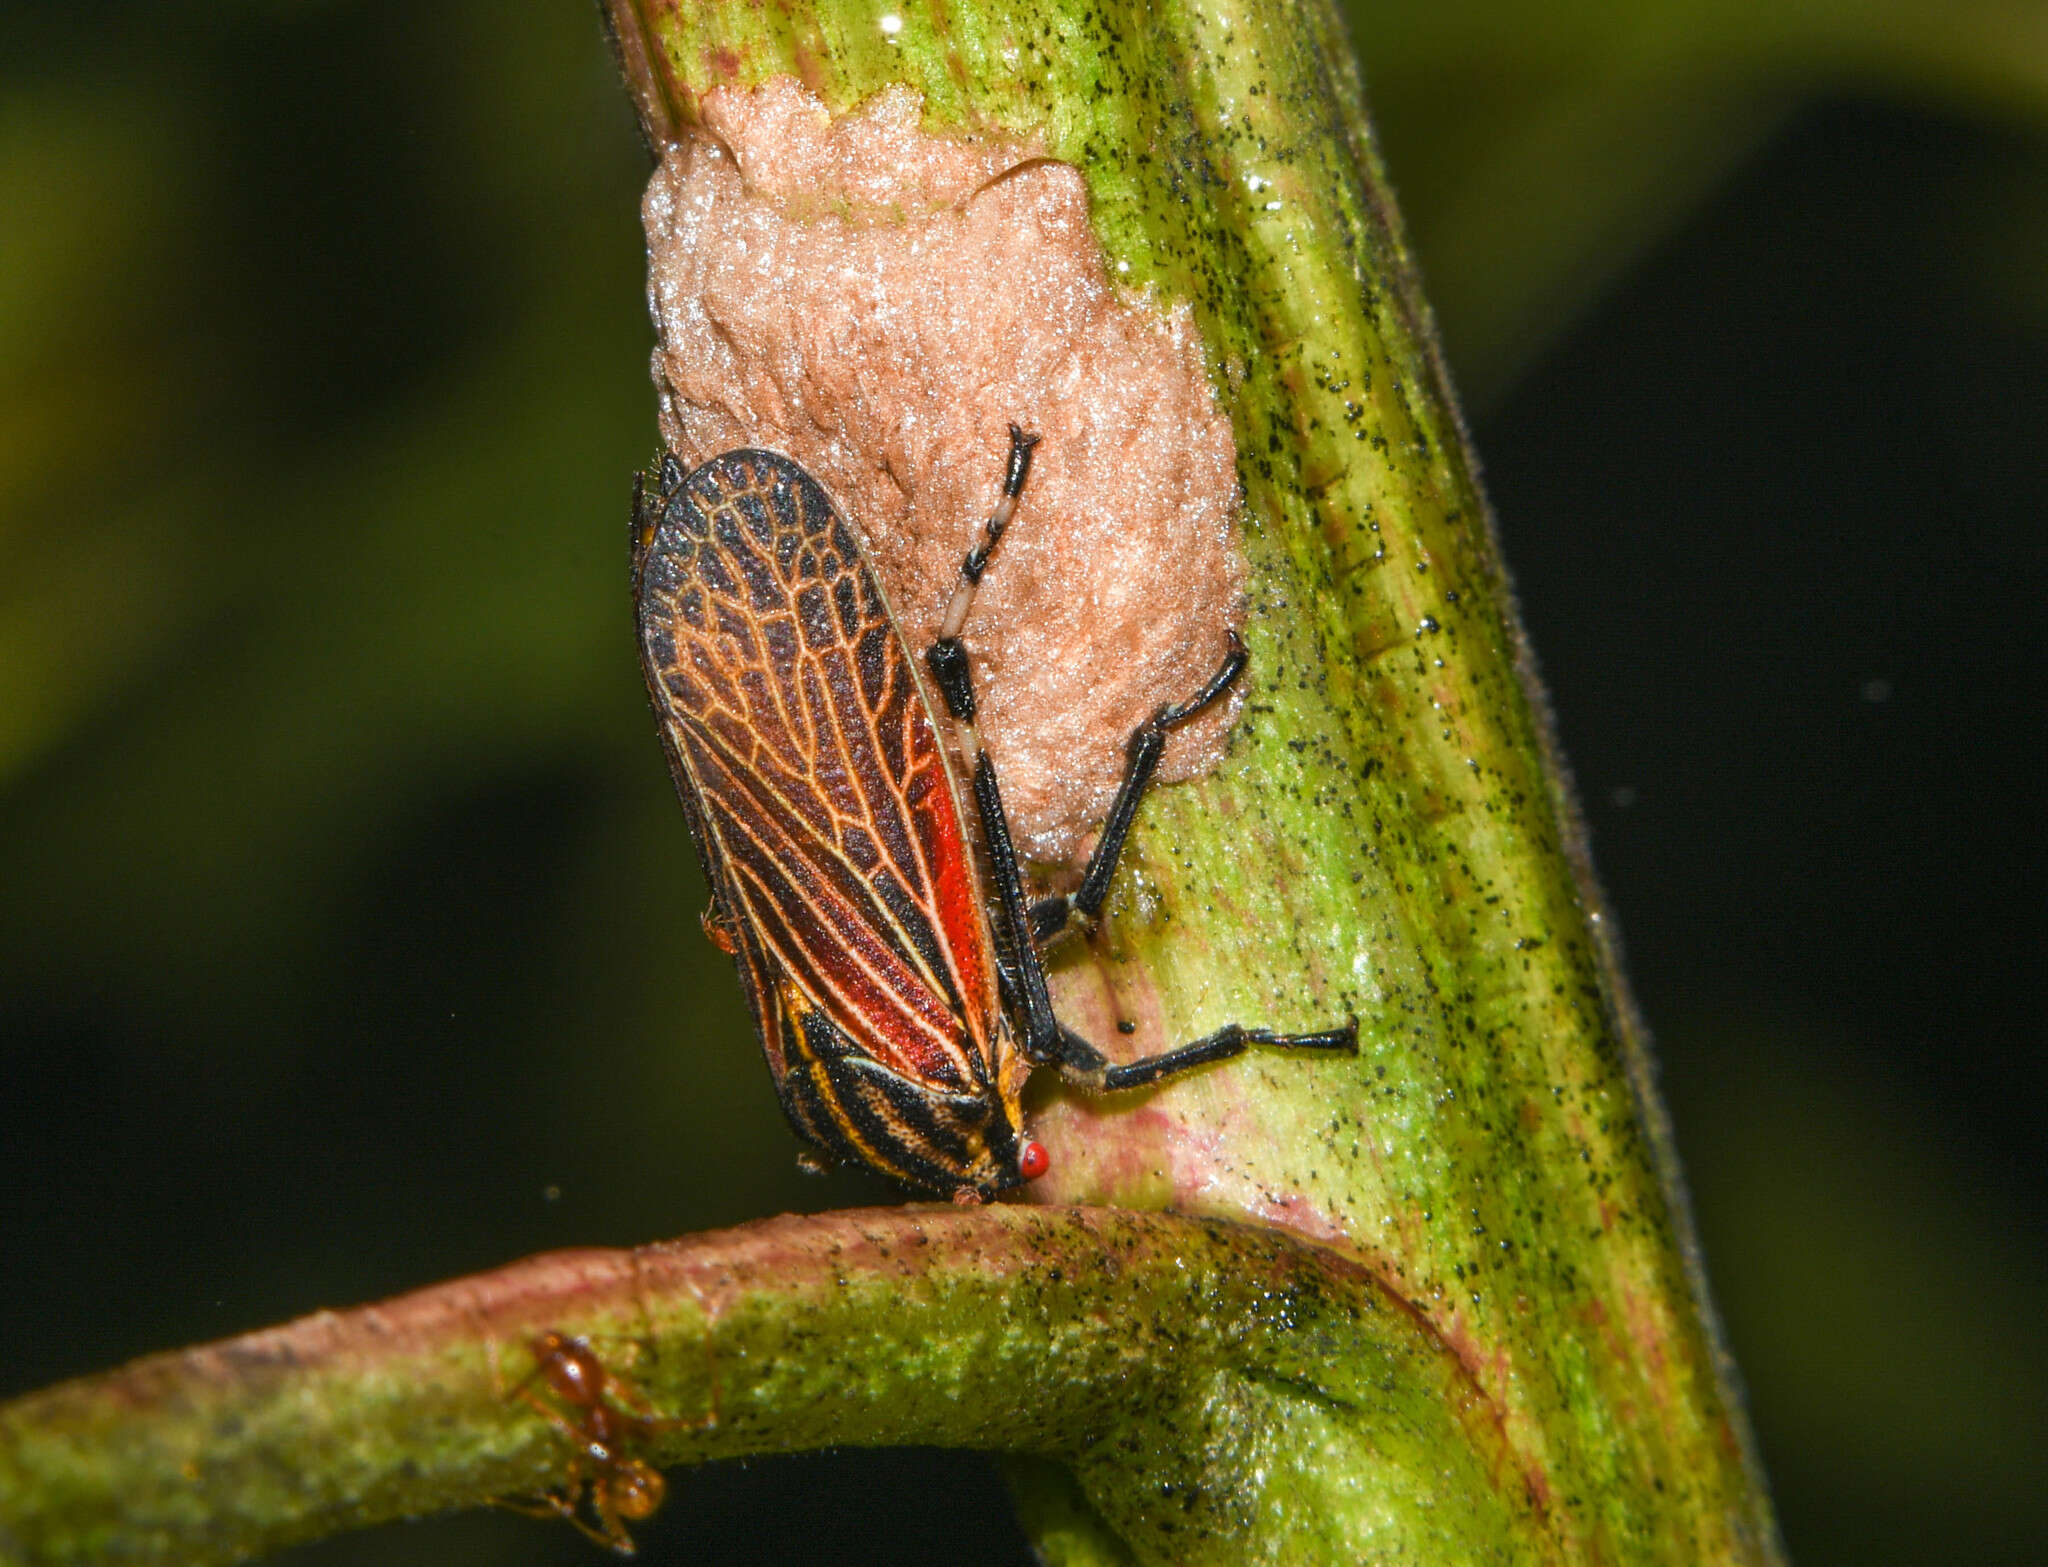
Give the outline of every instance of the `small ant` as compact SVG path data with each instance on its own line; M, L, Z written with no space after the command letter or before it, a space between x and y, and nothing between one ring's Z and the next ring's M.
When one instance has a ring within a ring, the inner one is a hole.
M594 1542L624 1557L636 1554L626 1523L650 1518L665 1499L665 1483L660 1471L629 1451L661 1432L690 1422L656 1415L642 1393L605 1365L587 1339L549 1330L529 1342L536 1366L510 1393L550 1421L575 1447L562 1486L543 1493L537 1506L505 1501L501 1504L531 1516L564 1518ZM532 1385L539 1380L569 1413L549 1402Z

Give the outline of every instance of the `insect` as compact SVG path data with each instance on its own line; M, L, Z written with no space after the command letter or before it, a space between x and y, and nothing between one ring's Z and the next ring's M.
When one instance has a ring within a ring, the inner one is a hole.
M593 1541L627 1557L636 1551L625 1525L652 1517L664 1499L666 1485L659 1471L629 1451L657 1433L687 1422L656 1415L640 1393L604 1364L587 1339L549 1330L530 1342L536 1367L509 1395L529 1405L569 1438L575 1449L562 1487L543 1494L535 1506L511 1500L500 1504L534 1516L564 1518ZM542 1397L533 1384L542 1383L562 1408Z
M1038 438L1013 425L1000 497L970 552L925 665L966 757L969 792L963 795L913 658L857 536L819 483L790 457L760 448L728 451L686 474L673 455L635 482L632 572L644 673L673 775L711 888L705 931L735 961L785 1113L799 1135L834 1160L863 1163L911 1187L976 1202L1046 1173L1051 1156L1025 1133L1019 1095L1034 1068L1053 1064L1071 1084L1099 1092L1141 1087L1260 1045L1355 1053L1356 1024L1290 1035L1233 1024L1192 1043L1117 1065L1054 1016L1041 949L1099 916L1129 829L1172 731L1222 698L1246 667L1246 649L1233 631L1218 671L1186 701L1159 709L1132 733L1119 789L1076 891L1028 902L993 763L979 742L964 629L974 595L1019 502ZM972 808L981 859L969 839L963 808Z

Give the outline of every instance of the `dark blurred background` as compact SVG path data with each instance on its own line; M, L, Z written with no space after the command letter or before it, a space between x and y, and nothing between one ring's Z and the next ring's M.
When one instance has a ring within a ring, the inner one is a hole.
M647 167L589 5L17 2L0 11L0 1343L0 1394L568 1244L631 1243L774 1212L884 1198L852 1177L800 1178L728 969L695 929L702 891L649 723L629 638L623 553L626 477L654 448L636 198ZM2043 749L2048 658L2048 13L2034 0L1401 1L1354 18L1386 151L1418 244L1663 1066L1713 1277L1798 1562L2048 1561L2048 1194L2042 1183ZM651 1561L991 1561L992 1472L885 1453L692 1474L642 1538ZM567 1529L483 1513L328 1543L296 1563L598 1561Z

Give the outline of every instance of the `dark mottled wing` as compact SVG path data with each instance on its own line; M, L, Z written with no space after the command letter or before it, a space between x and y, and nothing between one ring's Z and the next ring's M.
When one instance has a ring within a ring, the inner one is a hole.
M880 1066L930 1088L978 1095L993 1081L994 957L947 764L907 649L858 542L819 484L786 456L746 449L711 459L659 502L659 520L639 553L637 598L643 661L674 767L704 843L723 917L737 927L741 960L773 1067L784 1071L783 1022L817 1010Z

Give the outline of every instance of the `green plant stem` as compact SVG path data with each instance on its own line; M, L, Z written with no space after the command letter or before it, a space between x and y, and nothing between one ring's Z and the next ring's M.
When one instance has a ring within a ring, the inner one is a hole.
M1058 1101L1041 1112L1061 1156L1049 1186L1059 1198L1255 1217L1353 1248L1472 1370L1567 1559L1774 1560L1776 1529L1710 1324L1669 1138L1459 419L1377 155L1341 23L1325 0L1259 6L980 0L895 5L886 30L870 5L828 0L802 7L614 0L627 70L652 143L688 132L704 93L794 73L836 113L899 81L924 93L928 130L1033 139L1083 172L1111 275L1192 306L1237 443L1253 582L1251 701L1220 775L1150 800L1102 940L1054 976L1068 1012L1085 1015L1091 997L1149 988L1176 1038L1237 1018L1299 1028L1346 1009L1360 1018L1362 1055L1355 1069L1252 1060L1157 1096L1141 1116Z
M703 93L795 73L837 113L896 81L924 93L928 130L1031 138L1083 171L1112 274L1191 307L1237 441L1252 584L1250 701L1220 773L1149 800L1102 934L1052 976L1069 1017L1139 986L1179 1038L1236 1018L1286 1028L1357 1016L1357 1061L1240 1060L1132 1102L1033 1106L1060 1155L1050 1197L1282 1226L1313 1242L1181 1219L1014 1211L792 1221L637 1254L564 1258L53 1391L4 1411L0 1561L205 1559L151 1540L221 1538L250 1549L400 1513L537 1490L562 1474L561 1435L502 1391L524 1368L520 1338L543 1327L643 1337L655 1348L632 1368L661 1408L719 1420L664 1435L654 1456L675 1460L857 1441L943 1442L1026 1456L1019 1497L1040 1544L1061 1563L1444 1561L1778 1562L1783 1556L1726 1367L1717 1353L1665 1126L1480 494L1333 10L1320 0L1255 8L1054 0L921 0L880 14L868 3L612 2L624 66L653 144L687 132Z
M547 1328L587 1335L676 1425L651 1442L648 1455L670 1463L838 1444L932 1443L997 1449L1059 1462L1120 1503L1111 1522L1126 1537L1182 1562L1231 1561L1253 1531L1286 1542L1298 1561L1351 1550L1409 1513L1431 1518L1436 1560L1463 1559L1507 1541L1540 1559L1540 1522L1464 1367L1358 1263L1267 1230L1180 1217L1081 1210L923 1207L780 1219L635 1251L560 1252L351 1312L318 1314L277 1329L137 1363L19 1400L0 1411L0 1561L227 1563L345 1527L540 1491L562 1477L568 1444L511 1392L533 1367L528 1341ZM1247 1488L1242 1465L1311 1431L1329 1459Z

